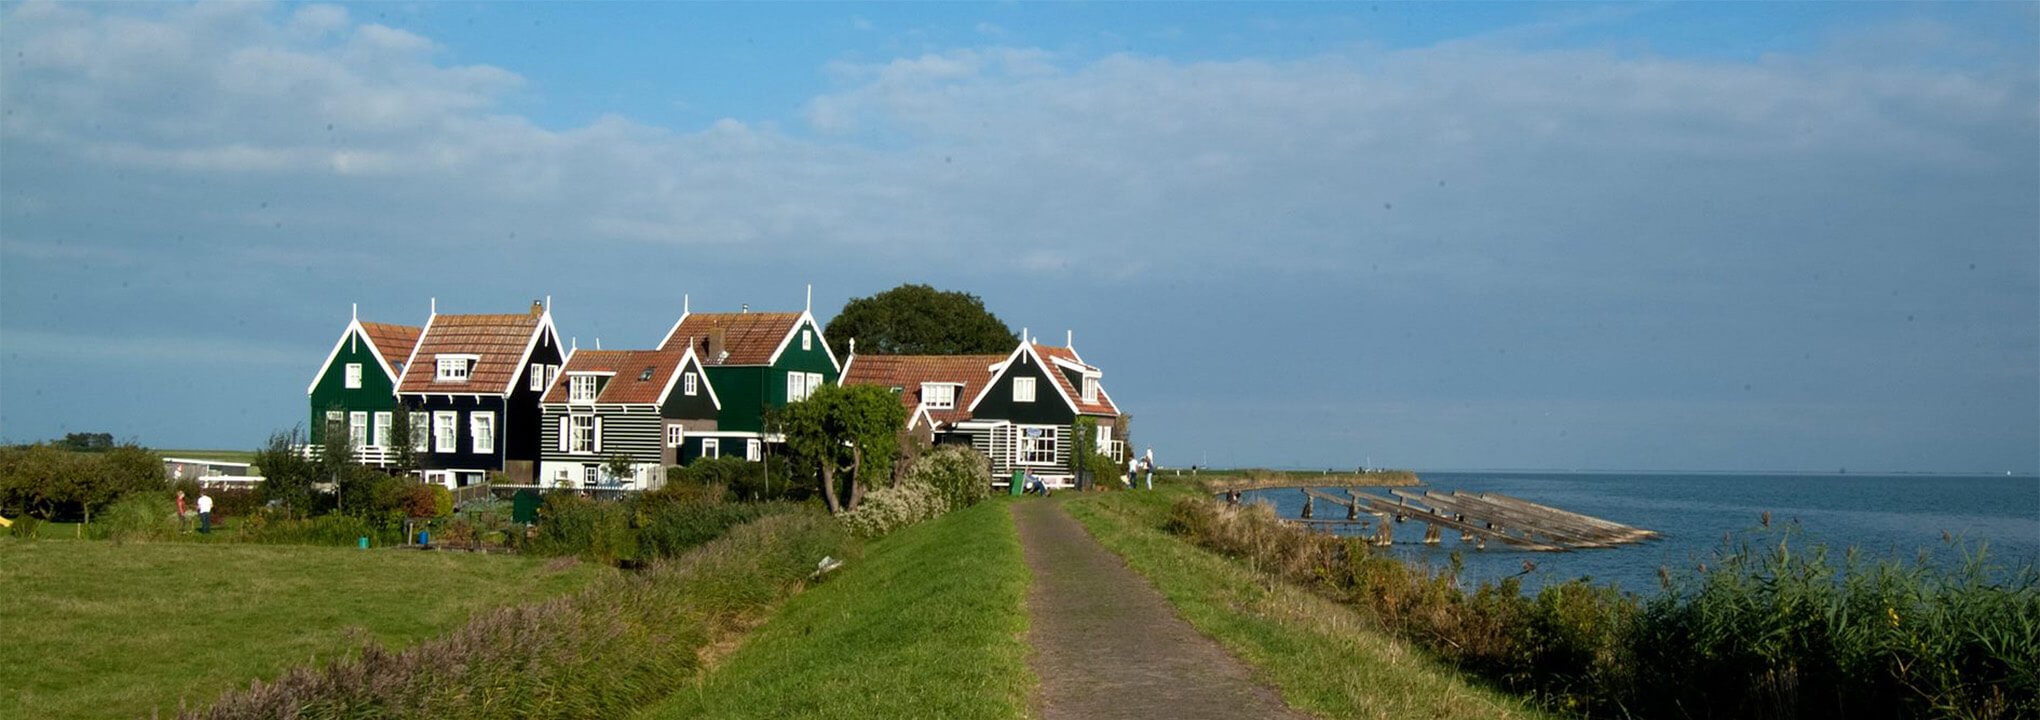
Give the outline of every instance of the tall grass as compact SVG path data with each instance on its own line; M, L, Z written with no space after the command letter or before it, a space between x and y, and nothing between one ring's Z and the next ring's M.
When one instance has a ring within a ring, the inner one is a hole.
M700 652L803 584L824 555L843 556L850 542L838 523L815 512L793 512L766 517L740 527L677 558L651 563L643 572L618 575L560 599L485 613L451 634L394 653L368 642L358 655L322 666L301 668L227 697L208 708L184 712L184 718L583 718L623 716L679 687L698 669Z
M1385 627L1508 689L1532 694L1553 708L1579 714L1685 718L1910 717L1991 718L2040 716L2040 576L2030 567L2008 572L1990 565L1980 549L1954 569L1929 562L1866 561L1851 554L1839 565L1820 547L1797 549L1792 527L1754 531L1741 543L1725 545L1703 569L1665 574L1666 592L1647 600L1581 581L1554 585L1525 597L1513 580L1462 591L1454 567L1432 570L1378 555L1360 540L1317 534L1280 522L1266 506L1229 508L1202 498L1183 498L1172 507L1166 528L1202 545L1365 610Z

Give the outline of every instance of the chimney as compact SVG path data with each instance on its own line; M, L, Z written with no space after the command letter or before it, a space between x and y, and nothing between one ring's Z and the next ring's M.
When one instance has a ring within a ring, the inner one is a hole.
M740 313L748 313L748 303L745 303L740 306Z
M705 360L715 364L720 364L727 355L725 344L725 330L719 326L709 329L704 350Z
M538 299L534 299L531 304L530 313L531 317L538 317L544 314L545 308L543 301Z

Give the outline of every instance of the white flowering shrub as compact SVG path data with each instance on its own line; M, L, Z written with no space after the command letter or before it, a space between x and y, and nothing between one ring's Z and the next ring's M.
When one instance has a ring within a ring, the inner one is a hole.
M922 455L908 469L904 479L909 482L920 482L935 488L946 500L950 509L959 509L971 506L989 497L991 486L991 468L989 460L981 453L969 446L952 444L940 446Z
M876 489L865 495L856 509L839 515L840 519L853 534L867 538L876 538L921 521L939 516L951 508L941 492L929 484L908 479L892 487Z

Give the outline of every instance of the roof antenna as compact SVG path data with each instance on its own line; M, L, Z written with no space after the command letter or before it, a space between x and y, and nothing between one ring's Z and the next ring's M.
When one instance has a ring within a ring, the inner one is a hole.
M437 315L436 304L436 296L431 298L430 313L432 315Z
M358 352L358 337L359 333L353 332L349 332L349 342L350 352ZM358 324L358 303L352 303L352 320Z
M570 351L578 351L578 343L577 336L572 336L574 337L570 337Z
M358 303L354 303L351 305L352 311L352 319L358 321Z
M811 313L812 305L812 285L811 283L806 286L806 304L805 311Z
M683 316L684 316L690 313L690 295L683 293Z

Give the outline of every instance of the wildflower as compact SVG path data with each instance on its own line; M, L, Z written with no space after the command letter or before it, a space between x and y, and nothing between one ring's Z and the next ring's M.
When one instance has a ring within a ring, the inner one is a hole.
M1887 616L1893 628L1899 627L1900 622L1900 618L1895 609L1888 606L1887 609Z

